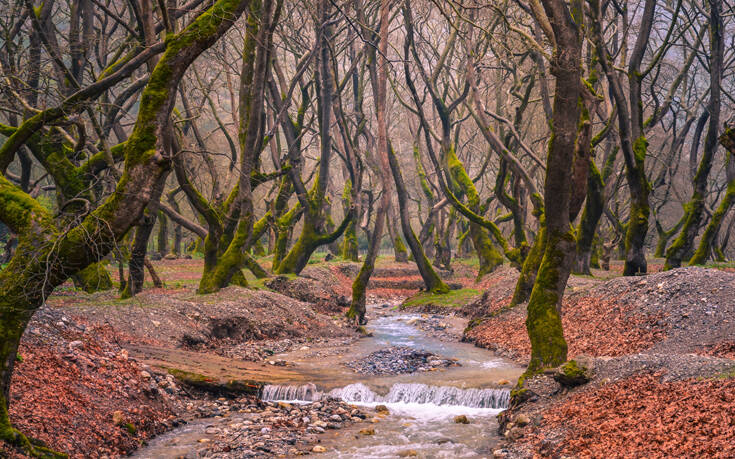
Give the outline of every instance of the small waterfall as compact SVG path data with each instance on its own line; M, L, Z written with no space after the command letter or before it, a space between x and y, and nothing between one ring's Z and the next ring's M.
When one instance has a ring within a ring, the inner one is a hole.
M261 400L270 401L277 400L296 401L317 401L323 398L323 393L319 391L315 384L307 384L303 385L265 385L262 390Z
M332 390L329 394L331 396L342 400L349 403L369 403L382 401L380 396L378 395L365 385L361 383L356 383L345 386L345 387Z
M423 384L414 384L400 383L394 384L386 395L382 396L377 394L364 384L356 383L330 391L328 395L342 400L349 403L402 403L431 404L439 406L461 406L475 408L506 409L509 403L510 393L508 389L464 389L448 386L431 386ZM286 386L268 385L263 388L262 400L284 400L317 401L326 395L318 391L315 385L308 384L300 386Z
M448 386L431 386L423 384L416 384L398 383L393 385L388 393L384 396L377 395L365 385L359 383L349 385L343 388L333 390L330 395L341 399L347 402L355 402L372 403L370 402L433 404L439 406L462 406L476 408L486 408L503 409L508 407L510 395L509 391L504 389L464 389Z

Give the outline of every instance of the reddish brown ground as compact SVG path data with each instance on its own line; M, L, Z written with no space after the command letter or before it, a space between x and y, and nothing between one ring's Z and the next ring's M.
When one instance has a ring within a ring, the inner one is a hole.
M562 428L567 437L560 443L562 449L552 451L540 435L532 438L539 456L552 457L564 456L609 458L624 457L668 458L672 457L705 458L735 458L735 379L694 381L661 382L658 375L647 374L610 384L597 389L579 392L547 411L544 416L544 428Z
M22 361L16 363L11 389L11 421L21 432L43 441L56 450L70 453L72 457L94 457L123 455L137 448L141 441L164 430L163 422L173 416L172 406L160 397L149 392L149 382L141 377L139 365L127 358L127 352L100 339L115 340L109 330L93 330L87 334L65 331L60 332L66 342L83 341L82 345L71 349L68 345L59 347L58 342L46 344L47 339L36 337L24 340L19 351ZM122 422L117 426L113 421L114 411L122 412ZM4 454L0 448L0 458Z
M575 298L564 305L562 320L570 356L585 354L596 356L617 356L642 351L665 337L663 331L655 325L659 317L628 314L633 305L621 305L612 301L602 301L589 296ZM504 314L490 318L467 333L467 337L482 346L494 348L500 344L502 348L510 351L520 359L530 358L531 345L525 327L525 314L515 312ZM496 310L507 304L507 300L499 300L494 303Z

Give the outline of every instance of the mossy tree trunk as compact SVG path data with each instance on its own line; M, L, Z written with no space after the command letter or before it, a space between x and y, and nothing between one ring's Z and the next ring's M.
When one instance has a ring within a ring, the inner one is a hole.
M704 264L710 255L717 234L725 217L735 202L735 127L732 126L725 129L724 133L720 136L720 143L726 148L728 153L726 170L728 182L726 193L704 231L697 249L689 261L689 265L697 265Z
M130 298L142 291L144 282L145 261L147 253L149 240L154 228L158 212L158 205L165 179L154 192L151 201L147 207L136 229L128 263L128 280L124 289L121 293L121 299Z
M563 0L543 0L543 6L553 29L554 54L551 63L551 73L555 75L556 81L551 128L552 134L549 145L544 193L544 201L546 225L545 250L529 302L526 325L531 343L531 359L527 370L531 373L563 363L568 355L561 322L561 301L573 263L575 252L575 241L570 225L570 207L572 200L572 189L568 179L568 171L573 168L575 161L575 145L577 141L581 101L583 97L581 83L581 31L583 27L583 6L580 0L571 1L571 10Z
M396 216L395 210L393 202L390 202L390 206L386 215L386 225L391 238L394 250L394 261L401 263L406 263L408 260L408 252L401 236L397 230L396 226L395 226L398 220Z
M710 39L710 97L708 109L709 115L709 123L704 145L703 154L694 177L694 190L691 198L685 207L686 212L685 223L678 237L667 251L664 269L671 269L681 266L681 261L690 257L703 216L709 175L718 145L718 131L720 127L722 63L724 56L724 32L720 9L722 1L712 0L709 2L710 10L709 31Z
M400 210L400 219L402 231L426 288L426 291L434 293L449 293L449 288L435 272L424 252L421 244L411 228L408 212L408 194L395 153L391 147L389 150L389 162L391 171L395 182Z
M479 214L481 205L480 198L474 184L467 173L462 162L457 157L453 147L449 146L443 153L445 164L449 175L452 179L455 189L455 194L464 194L467 198L468 204L468 208L474 212ZM493 271L503 263L503 254L497 250L490 239L486 230L478 224L470 221L469 225L470 237L472 241L479 260L478 280L487 274Z
M263 276L263 272L256 262L247 252L259 236L254 234L255 223L253 197L253 174L257 171L263 140L261 127L267 76L273 40L272 33L281 11L282 2L278 2L277 7L272 0L252 1L248 17L247 32L245 36L240 85L239 116L240 123L238 134L240 153L239 178L234 198L224 222L237 222L233 236L229 224L224 224L224 234L219 244L217 257L213 267L203 274L198 290L201 294L214 292L229 285L233 281L240 285L247 284L241 270L243 266L250 266L257 276Z
M159 211L158 218L159 227L158 228L157 241L157 245L158 253L161 258L165 257L169 252L168 220L165 214L161 211Z
M668 241L679 232L685 221L686 213L672 228L668 230L664 230L658 220L655 221L658 239L654 253L654 257L665 257Z
M317 80L320 148L320 155L317 172L311 191L307 191L298 173L300 168L295 167L289 171L294 183L296 194L303 209L303 225L301 233L291 249L279 264L276 274L299 274L307 264L313 253L318 247L332 243L342 235L347 226L354 217L352 209L345 215L340 225L331 233L325 231L326 219L324 211L332 154L332 140L330 131L332 112L334 84L330 56L330 41L332 37L333 24L328 19L331 13L331 4L326 0L320 0L317 7L317 29L316 76ZM288 148L291 154L299 154ZM297 158L293 163L300 162Z
M625 251L625 262L623 274L627 276L647 273L647 265L645 247L645 241L648 230L650 211L649 203L650 185L646 176L645 161L647 154L648 142L644 134L644 127L642 93L642 83L645 76L654 67L649 67L645 72L641 70L641 66L653 25L657 0L646 0L640 20L640 28L630 55L627 72L628 82L627 98L623 86L621 73L613 68L601 28L602 14L599 0L590 0L590 8L593 19L591 23L592 37L601 66L607 78L611 93L617 106L620 144L625 163L630 199L629 221L624 241Z
M125 147L125 166L115 190L107 200L77 225L62 232L55 224L50 213L34 199L0 175L0 220L21 236L18 249L9 265L0 272L0 399L0 439L21 447L30 455L49 455L11 426L8 416L8 408L11 377L20 338L31 317L53 290L70 276L106 255L140 218L158 186L163 183L168 167L168 158L164 155L170 115L175 99L175 90L188 66L230 27L247 5L247 1L219 0L177 34L171 34L167 40L165 52L152 72L148 83L142 94L137 120ZM12 149L22 136L18 136L0 150ZM42 115L35 122L37 130L49 119Z
M76 273L72 278L76 287L80 288L89 293L110 290L113 286L111 277L104 262L100 262L92 264Z
M601 175L594 163L594 159L590 157L589 164L589 169L587 188L587 197L580 221L577 231L577 261L576 272L587 275L591 275L590 267L590 263L592 255L592 247L598 223L603 212L604 200L603 196L604 190L604 183Z
M341 249L341 256L343 259L355 262L359 261L359 254L356 229L357 229L357 223L353 219L349 224L345 230ZM352 207L353 193L352 181L348 178L345 182L345 187L342 196L342 206L345 213L349 212L350 208Z

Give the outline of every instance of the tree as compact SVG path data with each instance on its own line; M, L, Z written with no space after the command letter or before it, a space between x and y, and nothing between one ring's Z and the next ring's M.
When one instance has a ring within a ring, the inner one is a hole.
M124 147L125 166L113 194L78 224L70 228L61 228L46 209L4 176L0 176L0 219L19 235L19 245L8 266L0 272L0 439L22 448L29 454L39 456L55 456L59 455L36 445L11 426L8 414L10 382L20 338L33 314L53 290L71 275L106 255L139 219L150 200L159 198L154 193L165 176L168 169L166 142L170 142L169 119L175 100L176 89L187 67L228 29L248 5L245 1L219 0L180 32L168 37L163 54L153 70L141 97L140 109L135 126ZM65 116L98 92L88 87L75 92L66 99L67 113L62 108L52 108L29 119L0 148L5 159L44 125ZM112 84L103 77L95 87ZM121 80L120 74L113 72L117 81ZM147 54L138 54L137 58L151 56Z

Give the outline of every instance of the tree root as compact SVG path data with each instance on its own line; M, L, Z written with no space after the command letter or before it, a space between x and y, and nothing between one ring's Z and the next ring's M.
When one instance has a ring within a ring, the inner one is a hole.
M28 437L16 429L11 427L6 427L0 431L0 440L1 440L13 446L27 455L35 458L50 459L64 459L69 458L67 454L55 451L49 448L45 443L40 440Z

